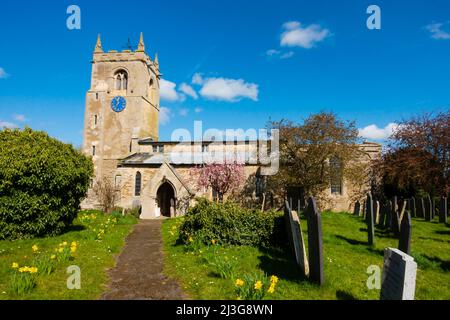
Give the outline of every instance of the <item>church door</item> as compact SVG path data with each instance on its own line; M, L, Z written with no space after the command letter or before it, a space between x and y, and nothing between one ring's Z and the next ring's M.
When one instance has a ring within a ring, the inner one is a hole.
M160 210L161 215L167 217L171 217L174 212L175 208L174 209L175 203L175 193L173 187L168 182L164 182L159 188L157 192L157 199Z

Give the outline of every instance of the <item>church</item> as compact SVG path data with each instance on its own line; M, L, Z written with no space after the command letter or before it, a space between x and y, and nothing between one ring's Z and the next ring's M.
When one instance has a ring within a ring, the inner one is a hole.
M83 139L83 152L93 159L95 181L105 179L115 186L116 194L116 206L127 209L140 208L140 219L152 219L162 217L173 217L183 215L189 206L193 204L196 196L215 197L213 190L198 190L190 174L192 168L202 164L206 158L212 155L232 155L245 165L245 177L257 175L272 164L262 160L261 154L270 154L271 144L249 139L236 139L232 141L209 139L198 141L160 141L158 133L160 105L160 80L162 76L157 55L152 59L146 52L142 33L136 50L110 51L104 52L99 34L95 48L92 62L91 85L86 96L85 119ZM330 188L330 192L335 199L335 210L348 210L350 206L348 192L351 187L342 182L339 188ZM382 152L379 144L366 142L361 146L366 152L368 161ZM82 205L83 209L99 208L99 202L91 187Z

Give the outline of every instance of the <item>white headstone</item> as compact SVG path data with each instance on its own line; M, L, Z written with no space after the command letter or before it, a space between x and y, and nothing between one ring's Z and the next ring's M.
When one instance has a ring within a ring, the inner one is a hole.
M417 264L411 256L395 248L385 248L384 263L382 279L381 296L380 295L381 300L414 300L417 268Z

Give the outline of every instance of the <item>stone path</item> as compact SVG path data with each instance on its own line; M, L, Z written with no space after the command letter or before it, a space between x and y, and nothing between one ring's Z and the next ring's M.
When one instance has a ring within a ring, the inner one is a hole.
M146 220L140 222L134 228L133 232L127 237L125 246L116 263L116 267L109 272L110 282L107 291L101 298L103 300L178 300L186 298L177 282L162 275L163 267L162 240L161 233L162 220Z

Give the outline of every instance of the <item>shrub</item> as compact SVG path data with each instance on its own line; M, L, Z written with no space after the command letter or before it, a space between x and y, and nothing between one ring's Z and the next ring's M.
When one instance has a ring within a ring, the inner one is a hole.
M92 161L68 144L63 143L49 137L46 133L35 131L28 128L23 130L7 130L0 131L0 239L33 238L31 237L59 234L72 223L79 209L80 202L87 192L93 170Z
M197 205L188 210L180 230L180 240L188 245L193 240L199 240L206 244L210 244L212 240L216 241L220 244L237 245L246 245L263 247L280 246L285 243L284 224L283 214L274 211L264 212L257 210L244 209L240 207L235 203L227 202L223 204L211 202L205 199L200 198Z

